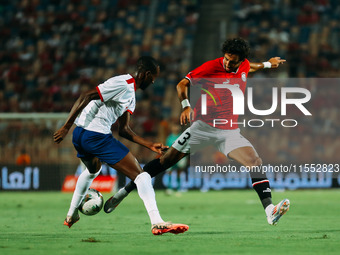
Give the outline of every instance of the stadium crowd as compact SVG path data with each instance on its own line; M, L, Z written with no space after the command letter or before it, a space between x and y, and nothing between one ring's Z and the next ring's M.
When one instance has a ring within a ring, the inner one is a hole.
M189 70L202 63L192 63L193 48L195 32L199 32L198 21L200 0L89 0L85 1L75 0L10 0L0 2L0 102L0 112L68 112L80 93L99 84L113 75L130 72L139 55L151 55L161 62L162 75L145 97L137 92L137 106L132 121L135 132L156 141L164 142L170 131L170 124L177 121L181 110L175 87L177 83ZM250 61L263 61L275 55L287 59L287 63L278 70L258 72L250 77L314 77L319 78L338 77L340 72L339 44L340 38L340 8L335 0L315 0L311 1L287 0L264 1L252 0L235 0L230 25L227 36L240 36L249 41L252 50ZM244 135L252 142L264 161L287 162L323 161L330 162L337 158L335 153L340 150L340 123L338 110L340 106L337 97L339 87L309 85L313 99L311 106L313 117L302 119L297 128L291 129L274 128L261 130L246 128ZM50 120L31 120L4 121L0 120L0 158L3 163L12 163L23 148L30 154L33 163L55 163L59 162L72 163L74 158L70 134L62 147L53 145L52 135L61 122ZM123 141L143 164L156 156L140 146ZM257 90L255 96L264 99L263 105L271 105L270 90Z
M278 0L270 1L248 0L238 0L234 2L234 12L231 28L231 33L237 34L250 42L253 55L251 59L260 60L269 56L284 56L287 60L287 70L286 74L290 77L339 77L340 63L340 47L338 42L340 41L340 24L339 20L340 10L340 6L338 0L312 0L308 1L298 0Z
M244 134L253 144L265 162L278 163L290 162L309 163L337 162L336 152L340 150L340 124L339 115L340 103L338 97L340 90L336 80L324 78L340 78L340 23L339 19L340 11L339 1L333 0L313 0L309 1L297 0L281 0L269 1L247 0L236 0L234 4L234 14L231 23L231 32L249 41L252 50L250 60L255 61L261 61L272 56L280 56L288 61L279 70L258 72L249 77L258 78L266 77L277 78L308 78L302 86L307 88L312 94L311 102L308 106L313 115L305 118L296 112L293 113L299 123L298 127L293 129L285 128L269 128L258 131L253 128L247 128ZM272 103L271 88L266 86L267 90L254 89L254 98L265 99L263 104L267 110ZM291 86L299 87L299 79L291 79ZM284 116L275 116L279 119L284 119Z
M0 112L68 112L80 93L99 84L114 75L131 72L138 57L142 55L151 55L160 61L162 73L155 86L149 89L148 95L141 99L141 94L137 93L138 106L133 119L136 132L145 136L157 136L160 121L179 115L180 107L173 103L176 99L175 86L178 80L189 71L194 35L198 17L196 0L159 1L151 0L113 0L107 1L95 0L83 1L25 0L23 1L1 1L0 6L0 45ZM39 156L34 148L37 144L25 137L25 133L39 133L39 138L33 139L39 143L44 139L44 143L39 148L40 154L46 154L44 146L57 126L45 121L23 123L19 122L6 123L2 121L1 126L1 138L1 157L5 162L12 159L12 154L18 146L25 146L32 156L32 160L51 162L47 157ZM163 127L168 128L167 122L163 121ZM52 160L58 162L56 155ZM50 129L45 132L46 125ZM52 144L48 143L52 149Z

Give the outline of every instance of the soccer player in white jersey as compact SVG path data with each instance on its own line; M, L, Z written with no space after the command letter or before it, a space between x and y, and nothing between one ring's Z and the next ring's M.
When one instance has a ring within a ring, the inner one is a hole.
M263 162L250 142L241 135L237 126L226 125L222 128L215 128L212 124L213 118L222 119L230 119L236 124L238 116L233 114L233 108L231 92L218 94L222 103L215 107L215 103L211 100L207 102L209 109L214 109L213 114L203 116L199 114L201 105L195 107L196 112L195 121L190 128L184 131L180 137L176 140L168 151L159 159L155 159L144 166L144 171L148 172L152 177L172 166L184 157L208 145L214 145L221 153L245 166L250 167L260 166ZM264 68L276 68L286 61L278 57L272 58L267 62L261 63L250 63L247 59L249 52L249 46L242 38L234 38L226 41L222 47L223 57L213 60L207 62L187 74L185 78L178 83L177 88L178 96L182 104L183 110L179 120L182 125L191 122L192 111L188 99L188 87L193 84L194 79L202 79L206 80L212 78L230 82L230 86L237 79L235 86L239 86L243 93L246 87L246 79L249 72L254 72ZM253 188L257 192L266 214L267 220L270 225L276 225L280 218L288 211L290 202L287 198L283 200L275 206L272 203L270 185L265 173L260 173L250 172ZM118 205L135 187L134 183L129 183L106 202L104 206L104 211L108 213L112 212Z
M131 141L146 147L159 154L166 147L159 143L155 143L148 141L137 135L130 129L129 125L130 115L135 111L135 90L139 88L145 90L149 85L153 83L158 76L160 71L158 63L151 57L143 56L137 61L135 73L117 76L109 79L95 88L81 95L73 106L65 123L58 131L54 133L54 141L59 144L67 134L73 123L75 123L76 127L73 132L73 144L78 153L77 155L82 161L86 167L79 177L64 224L70 228L75 223L79 220L78 208L92 182L100 174L102 161L124 174L132 180L136 184L139 195L143 201L150 218L152 226L152 234L157 235L169 232L175 234L182 233L188 230L189 226L182 224L173 224L168 222L164 222L159 213L156 202L150 175L142 170L138 162L127 147L113 137L111 131L111 125L118 121L119 127L119 135Z

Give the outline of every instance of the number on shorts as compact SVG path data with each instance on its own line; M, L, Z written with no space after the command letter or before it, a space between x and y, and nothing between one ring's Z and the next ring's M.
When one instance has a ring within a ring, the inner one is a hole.
M189 132L185 132L185 135L187 136L183 137L183 139L181 142L179 139L178 143L183 146L191 136Z

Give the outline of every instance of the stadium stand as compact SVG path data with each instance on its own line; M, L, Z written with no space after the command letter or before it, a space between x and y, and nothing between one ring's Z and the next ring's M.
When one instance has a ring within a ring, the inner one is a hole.
M1 1L0 6L0 62L0 112L68 112L75 100L81 92L97 85L114 75L130 72L139 55L151 55L161 61L162 74L157 83L143 99L138 92L139 107L134 116L134 128L140 134L146 136L157 136L160 121L165 129L169 118L179 116L180 106L172 102L177 101L175 89L178 80L189 71L193 42L198 16L198 1L193 0L173 1L144 0L80 1L28 0L26 1ZM10 163L23 146L32 156L32 163L41 162L57 162L58 153L51 142L51 136L56 128L56 122L34 121L22 121L5 122L1 121L0 127L1 133L1 162ZM32 138L30 131L39 137ZM167 132L163 132L165 140ZM145 153L134 151L141 155ZM152 103L148 100L152 97Z
M333 0L295 1L290 0L268 1L246 0L238 0L233 3L234 15L230 25L232 34L242 37L249 41L252 51L251 61L260 61L271 56L280 56L288 60L282 69L276 71L256 73L253 77L326 78L338 78L340 74L339 44L340 36L340 27L339 18L340 8L337 1ZM296 162L300 163L311 162L336 162L336 151L340 149L340 140L339 136L340 122L338 117L340 106L337 96L340 92L338 87L331 80L319 80L306 86L312 93L313 102L312 106L313 120L302 119L298 128L291 132L274 128L261 133L249 128L246 135L254 144L261 156L272 163ZM256 98L267 98L259 90ZM268 104L271 104L271 96L269 96ZM267 91L266 95L272 91Z

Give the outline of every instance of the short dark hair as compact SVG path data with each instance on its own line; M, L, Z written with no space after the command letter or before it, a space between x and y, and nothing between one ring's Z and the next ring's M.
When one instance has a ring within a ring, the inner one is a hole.
M157 70L159 65L157 61L152 57L148 56L141 56L137 61L137 62L136 66L138 71L142 71L146 72L147 71L151 71L152 74L157 74Z
M249 56L250 50L249 44L243 39L241 38L232 38L234 39L229 39L225 41L221 49L223 54L227 54L226 53L238 55L241 61L242 61Z

